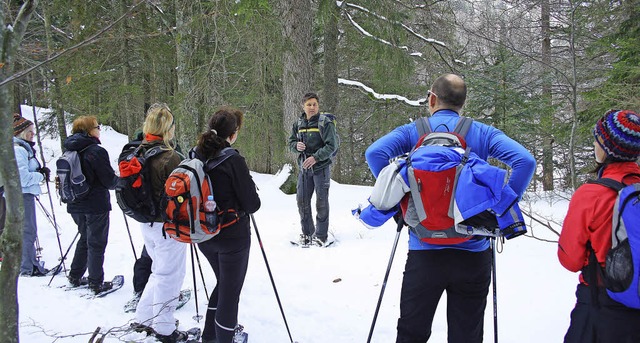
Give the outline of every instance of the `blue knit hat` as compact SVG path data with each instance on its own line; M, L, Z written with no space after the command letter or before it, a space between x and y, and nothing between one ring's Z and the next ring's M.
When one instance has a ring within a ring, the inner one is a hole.
M640 156L640 116L632 111L624 110L609 110L596 124L594 130L595 140L605 152L608 158L614 161L637 161Z

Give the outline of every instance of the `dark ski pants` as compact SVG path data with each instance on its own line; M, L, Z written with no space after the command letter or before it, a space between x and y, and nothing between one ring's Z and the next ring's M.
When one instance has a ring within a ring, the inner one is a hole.
M210 341L215 339L217 343L232 343L235 328L237 321L239 299L247 271L251 241L250 236L240 238L219 240L213 239L197 245L211 265L216 276L217 283L210 296L202 337L203 341Z
M311 236L313 235L325 241L328 237L329 215L329 194L331 171L331 165L316 172L311 169L304 170L300 170L298 177L296 200L301 221L302 232L307 235ZM316 195L316 223L315 228L312 216L311 201L314 190Z
M100 214L80 214L74 213L70 215L78 226L79 237L70 269L69 277L78 279L81 278L88 269L88 279L90 284L101 284L104 280L104 272L103 270L104 256L108 239L109 223L109 212L105 212Z
M596 293L592 295L591 288L583 284L579 284L576 291L577 302L571 313L571 317L570 326L564 338L564 343L635 343L640 342L640 310L629 308L611 299L607 294L605 289L601 287L597 289ZM598 297L594 302L594 295Z
M144 289L148 281L151 274L151 267L153 262L146 249L146 246L143 246L143 249L139 258L135 261L133 271L133 285L135 293L141 293Z
M472 252L454 249L442 249L440 250L409 250L402 285L400 305L400 317L398 321L396 343L426 343L430 338L433 319L439 301L443 292L447 292L448 343L467 343L482 342L483 338L484 313L487 302L487 297L491 276L491 249L480 252Z

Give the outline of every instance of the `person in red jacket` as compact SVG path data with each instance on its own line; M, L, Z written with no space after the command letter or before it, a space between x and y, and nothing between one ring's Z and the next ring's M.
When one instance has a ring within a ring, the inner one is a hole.
M640 342L640 310L632 309L611 299L608 295L600 277L596 276L598 282L590 282L593 272L597 268L588 268L591 251L595 251L595 256L599 264L604 267L607 254L612 245L612 223L613 209L617 194L614 190L599 184L587 183L577 189L572 197L559 239L558 256L560 263L568 270L574 272L582 271L576 293L577 301L571 313L570 327L564 338L564 342L588 343L593 342ZM599 164L596 170L598 178L609 178L627 184L640 182L640 168L637 163L640 155L640 115L630 111L613 110L606 113L596 124L594 130L595 161Z

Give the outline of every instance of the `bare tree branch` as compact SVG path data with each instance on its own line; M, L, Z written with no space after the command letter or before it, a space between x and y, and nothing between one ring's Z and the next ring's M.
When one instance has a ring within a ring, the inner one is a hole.
M140 0L132 6L129 10L113 22L102 29L92 36L85 40L69 48L65 49L58 53L35 65L20 72L13 74L4 80L0 81L0 87L19 79L30 73L30 72L58 59L59 58L67 54L80 48L93 43L103 34L108 31L125 18L129 16L137 7L146 2L146 0Z

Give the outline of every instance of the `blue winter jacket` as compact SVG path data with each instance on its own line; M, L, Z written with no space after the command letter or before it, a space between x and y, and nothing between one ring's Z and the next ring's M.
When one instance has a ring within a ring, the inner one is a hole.
M536 162L532 155L521 145L496 128L474 121L465 139L472 152L482 159L494 158L504 163L511 168L511 174L507 184L517 195L519 199L525 191L534 173ZM368 164L373 174L377 178L381 170L388 165L390 160L395 157L411 151L419 139L416 123L412 122L399 127L377 140L366 150L365 155ZM472 240L454 245L435 245L420 241L411 231L409 237L409 250L430 250L450 248L472 251L482 251L489 248L489 242L485 240ZM459 114L451 110L439 110L429 118L430 124L434 131L442 131L453 130L459 118Z
M20 178L23 194L30 194L37 195L41 194L40 184L44 179L43 174L37 171L41 166L35 155L35 151L31 145L26 141L17 137L13 137L14 150Z

